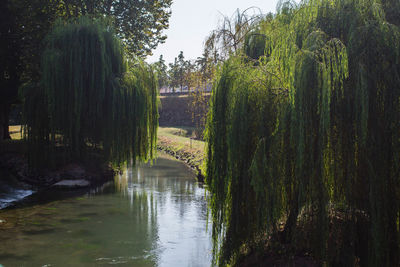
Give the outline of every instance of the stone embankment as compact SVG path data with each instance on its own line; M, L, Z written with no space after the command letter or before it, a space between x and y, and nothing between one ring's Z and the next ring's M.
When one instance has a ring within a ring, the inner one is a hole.
M163 127L177 126L181 126L194 127L192 108L193 97L189 95L175 95L171 96L160 96L160 100L161 104L159 108L159 115L160 113L159 121L159 125ZM205 95L206 100L208 104L210 97L210 95ZM207 104L206 110L202 113L204 117L206 113L207 115L208 106Z

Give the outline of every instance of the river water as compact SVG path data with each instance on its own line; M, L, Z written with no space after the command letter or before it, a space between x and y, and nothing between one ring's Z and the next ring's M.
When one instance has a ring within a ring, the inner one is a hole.
M115 266L211 266L211 231L207 229L207 207L205 190L196 183L192 173L185 165L165 155L160 155L155 164L141 164L135 168L128 168L121 174L117 175L113 181L80 196L65 196L60 199L49 193L48 199L52 200L12 209L0 210L0 266Z
M23 184L19 183L15 177L8 172L4 171L5 170L0 170L0 177L1 181L0 186L0 209L2 209L12 205L13 202L21 200L28 196L29 196L35 192L27 188Z

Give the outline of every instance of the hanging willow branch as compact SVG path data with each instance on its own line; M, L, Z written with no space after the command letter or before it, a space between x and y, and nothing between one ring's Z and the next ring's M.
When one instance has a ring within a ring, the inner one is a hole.
M207 183L212 193L211 204L213 218L214 262L222 266L236 261L242 246L250 246L260 236L276 232L278 224L284 223L283 237L287 243L296 241L296 230L300 220L310 220L313 229L307 233L308 247L315 258L332 266L396 266L400 264L400 193L400 30L396 19L400 13L398 4L388 5L390 1L368 0L308 0L297 5L281 3L279 13L257 25L257 33L264 37L265 47L249 35L244 51L251 59L239 55L233 56L224 63L214 84L206 136L208 142ZM342 243L334 256L328 254L330 211L339 207L344 212L347 226L345 236L351 241ZM360 215L365 222L367 233L360 232ZM275 88L288 88L288 93L277 93ZM264 53L261 57L259 51L263 46Z
M91 147L101 147L106 159L118 164L133 158L146 159L153 156L153 150L155 146L158 121L156 78L153 71L150 67L136 59L127 60L120 41L108 26L100 21L93 21L88 18L84 17L75 22L67 23L60 22L47 37L46 41L47 45L42 58L42 77L40 85L36 88L27 91L25 110L28 135L32 148L33 154L48 152L48 158L52 158L56 147L61 147L66 157L78 159L86 156ZM37 111L36 101L40 101L43 106Z

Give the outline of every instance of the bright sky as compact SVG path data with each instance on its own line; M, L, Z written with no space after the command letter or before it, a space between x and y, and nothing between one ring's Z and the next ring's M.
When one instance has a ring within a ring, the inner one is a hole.
M164 32L168 36L165 43L160 45L153 52L153 56L147 58L147 62L152 63L158 61L160 55L162 54L167 63L173 62L175 57L182 51L186 59L195 59L202 54L204 40L217 26L222 17L221 13L231 17L238 7L242 11L253 6L260 8L263 14L270 12L275 13L276 7L278 0L173 0L172 8L172 14L170 18L170 24L169 29Z

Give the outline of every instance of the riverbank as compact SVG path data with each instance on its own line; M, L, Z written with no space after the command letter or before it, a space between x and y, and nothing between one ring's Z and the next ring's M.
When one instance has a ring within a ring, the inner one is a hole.
M0 208L3 208L16 205L20 202L34 194L39 195L44 192L53 191L57 192L61 191L71 191L88 190L94 186L98 186L114 178L114 172L112 168L104 164L90 164L71 162L64 164L57 168L53 169L41 169L40 172L33 172L28 169L28 161L24 154L14 153L9 153L2 151L0 154L0 171L2 181L0 185Z
M29 171L27 158L23 154L13 153L1 153L0 158L0 169L7 171L17 178L21 182L27 184L37 189L46 188L53 186L58 186L62 188L84 187L96 183L103 181L107 177L113 177L114 172L112 168L102 163L103 164L98 165L94 163L92 164L88 164L80 162L69 162L54 169L43 169L37 172Z
M204 175L203 164L205 157L205 147L206 143L204 141L196 140L192 139L192 128L188 127L159 127L158 136L157 149L165 152L169 154L177 159L182 161L192 169L196 172L197 180L200 182L204 182Z
M96 186L114 178L114 171L109 164L102 159L101 154L93 150L92 158L78 162L74 161L68 161L51 168L49 167L34 171L30 170L28 166L27 149L27 145L22 137L20 126L10 126L10 134L12 139L6 140L0 142L0 167L2 182L0 196L0 209L11 205L15 202L19 201L33 193L49 190L76 190ZM25 192L30 192L30 194L25 194ZM21 194L21 198L16 196ZM19 194L20 191L24 193Z
M24 142L20 126L10 126L10 134L12 139L0 142L0 169L9 176L12 176L19 183L21 188L35 192L44 191L50 189L64 189L75 190L100 184L113 178L114 172L112 168L98 157L94 157L94 160L83 162L69 162L57 167L53 169L44 169L35 173L31 172L28 167L28 160L26 156L26 145ZM192 139L191 137L193 129L189 127L181 127L177 128L165 127L159 127L157 149L166 153L183 162L193 170L199 182L204 182L203 162L204 158L205 142Z

